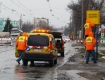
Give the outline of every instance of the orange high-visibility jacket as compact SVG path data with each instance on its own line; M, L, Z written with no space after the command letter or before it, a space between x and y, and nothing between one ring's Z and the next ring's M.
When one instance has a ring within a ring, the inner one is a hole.
M92 27L90 28L94 27L94 24L92 23L91 22L88 18L86 21L86 23L89 23L89 27Z
M92 28L94 27L94 24L90 23L86 23L84 26L85 30L85 35L89 35L90 32L92 32Z
M20 36L18 40L16 41L17 49L18 50L25 50L26 46L26 37L24 36Z
M89 35L89 32L92 32L92 30L89 24L90 23L86 23L84 26L85 30L85 35Z
M24 32L22 36L19 36L18 40L16 41L17 49L18 50L25 50L26 46L26 44L27 34L25 33Z
M88 37L84 40L84 45L86 46L86 50L94 50L94 47L96 43L96 39L93 37L93 33L91 32L90 32Z
M94 26L93 22L92 24L90 20L86 20L86 24L84 25L85 31L85 35L89 35L90 32L92 32L92 29Z

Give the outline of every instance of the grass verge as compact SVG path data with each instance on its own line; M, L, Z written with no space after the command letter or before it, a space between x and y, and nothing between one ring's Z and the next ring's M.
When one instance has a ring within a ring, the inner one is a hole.
M80 48L79 50L78 48L79 53L85 53L85 49L84 48Z

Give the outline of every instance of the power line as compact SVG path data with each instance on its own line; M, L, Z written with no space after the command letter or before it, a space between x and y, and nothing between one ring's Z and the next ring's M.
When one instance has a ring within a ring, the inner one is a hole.
M34 9L35 11L45 10L46 9L50 9L48 8L40 8L38 9ZM60 6L57 6L52 8L59 9L63 9L60 7L64 7L64 5ZM51 6L50 5L50 7L51 7ZM32 9L32 10L33 10L33 9Z
M52 9L50 5L49 0L47 0L49 5L50 11L53 17L57 19L52 12Z
M12 11L14 11L18 14L21 14L19 13L15 10L8 7L3 4L2 4L4 7Z
M23 7L30 11L30 10L23 5L19 0L17 0Z
M50 5L49 0L47 0L47 1L49 5L50 11L53 17L57 19L58 20L63 21L61 22L65 22L65 21L58 19L60 18L55 17L52 11L52 9Z
M31 12L32 15L34 16L34 15L31 11L31 10L26 7L18 0L17 0L24 8Z
M50 11L53 17L53 15L52 10L50 5L49 0L47 0L49 5Z
M31 16L34 17L30 14L25 10L21 7L11 0L10 0L11 2L15 4L15 5L19 7Z
M17 16L20 16L20 13L16 12L16 10L10 8L2 4L2 6L6 7L5 8L1 7L2 9L6 10L6 11L11 13ZM13 12L14 10L16 13L17 14L13 13ZM12 12L10 12L11 10ZM24 19L26 19L25 17ZM8 9L8 10L7 11L7 9ZM9 12L9 10L10 10L10 11Z
M5 10L6 10L6 11L11 13L17 16L20 16L16 14L15 14L12 12L11 12L8 10L2 7L1 8Z

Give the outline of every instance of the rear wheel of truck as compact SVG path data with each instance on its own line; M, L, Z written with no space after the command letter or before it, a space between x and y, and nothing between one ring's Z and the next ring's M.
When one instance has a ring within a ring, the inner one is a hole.
M53 67L54 65L54 60L50 60L49 63L50 61L50 67Z
M57 59L55 59L54 62L54 64L57 64Z
M24 59L23 60L23 65L26 66L27 66L28 62L28 60Z
M64 52L65 51L61 52L61 56L64 57Z
M31 66L34 66L34 61L33 60L29 61L31 62Z

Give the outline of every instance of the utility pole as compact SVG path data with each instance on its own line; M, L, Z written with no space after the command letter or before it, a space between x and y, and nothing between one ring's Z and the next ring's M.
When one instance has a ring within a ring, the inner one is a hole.
M49 26L49 19L47 19L47 29Z
M22 27L22 16L26 16L23 14L21 14L20 17L20 28L19 26L20 30Z
M99 28L97 26L96 29L95 33L96 43L96 51L95 52L96 56L96 60L98 60L98 39L99 35L98 32ZM92 10L92 0L89 0L88 10Z
M0 2L0 14L1 12L1 8L2 2Z
M34 30L35 28L35 16L34 18Z
M22 27L22 13L20 16L20 30Z
M84 37L83 38L84 30L83 22L84 14L83 16L84 12L84 7L83 9L84 5L83 2L84 4L84 0L82 0L82 11L81 9L82 14L81 17L82 15L81 24L81 37L82 41Z
M92 0L89 0L88 10L91 10L92 6L92 4L91 6Z

